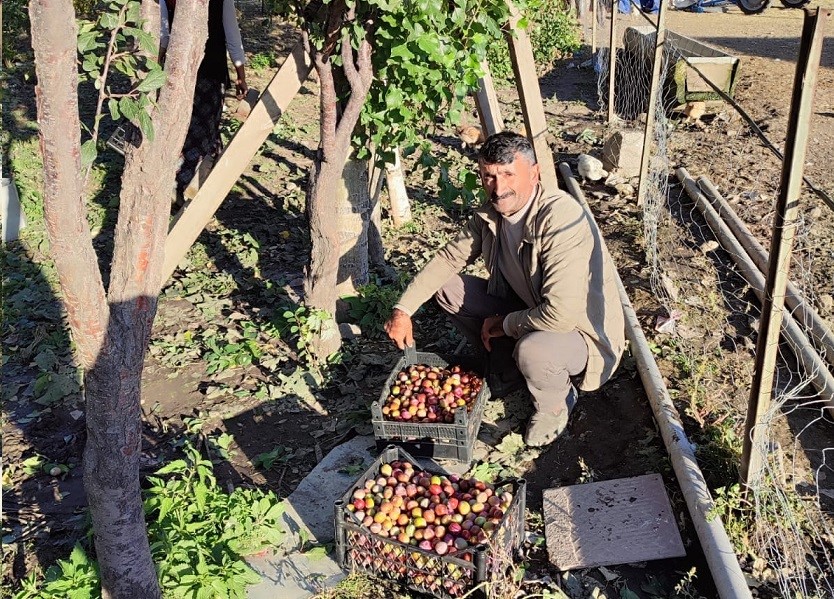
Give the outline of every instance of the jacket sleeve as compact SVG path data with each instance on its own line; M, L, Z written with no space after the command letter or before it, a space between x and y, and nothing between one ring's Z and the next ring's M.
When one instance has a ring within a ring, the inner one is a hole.
M567 201L558 201L549 205L540 230L540 249L538 258L542 276L541 303L535 307L508 314L504 322L504 331L516 339L532 331L570 332L577 329L577 319L587 311L590 274L589 269L594 242L587 216L581 206L571 198Z
M450 279L467 265L473 263L480 254L482 243L481 239L482 235L481 227L486 226L480 218L473 216L455 238L442 247L417 275L404 292L398 303L407 311L412 314L444 285Z

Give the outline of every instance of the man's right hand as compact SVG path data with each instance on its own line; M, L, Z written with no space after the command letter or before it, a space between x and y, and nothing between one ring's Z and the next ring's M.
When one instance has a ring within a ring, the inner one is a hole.
M385 323L384 328L389 337L393 340L399 349L403 349L407 346L414 346L412 319L408 314L399 309L395 308L387 322Z

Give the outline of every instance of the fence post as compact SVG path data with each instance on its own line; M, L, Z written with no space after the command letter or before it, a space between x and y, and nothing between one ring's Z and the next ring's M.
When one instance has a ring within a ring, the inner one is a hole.
M607 121L610 125L615 119L615 73L617 56L616 39L616 18L618 11L618 4L617 0L611 0L611 17L609 47L609 79L608 110Z
M658 101L657 97L660 89L660 76L663 60L663 55L666 38L666 28L665 24L666 12L666 1L660 1L659 6L652 75L642 151L637 200L637 205L640 206L644 203L648 185L647 177L648 173L652 139L654 134L654 123Z
M755 364L745 424L740 473L741 483L748 489L755 485L761 477L764 458L760 450L763 420L770 408L773 383L792 248L795 234L814 93L824 37L824 26L831 16L831 11L826 9L805 9L804 23L795 76L779 193L777 200L770 251L770 257L757 342Z

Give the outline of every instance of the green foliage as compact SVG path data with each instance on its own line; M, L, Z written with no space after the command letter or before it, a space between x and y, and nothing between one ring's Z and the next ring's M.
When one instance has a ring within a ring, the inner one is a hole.
M418 162L423 169L423 178L427 179L432 176L436 176L439 189L438 199L442 207L448 211L456 209L464 210L482 203L482 188L478 173L470 168L461 155L458 159L450 158L451 154L444 158L439 159L434 156L429 146L424 146Z
M286 447L277 444L272 450L257 455L253 461L254 467L259 467L265 470L270 470L276 463L283 464L287 463L293 456L292 450Z
M124 116L139 128L144 136L152 141L154 133L149 111L158 90L164 83L166 76L160 65L151 56L156 54L157 48L152 35L144 31L141 16L141 2L137 0L111 0L99 8L91 20L79 20L78 49L82 78L91 81L99 94L99 107L106 102L107 113L115 122ZM99 124L105 113L100 109L94 117L94 126L87 130L91 137L83 143L81 150L82 166L90 166L96 158ZM114 71L123 77L113 78Z
M348 315L351 321L360 326L364 334L370 337L381 337L384 333L384 324L405 287L406 275L402 274L397 284L382 285L378 280L358 287L356 295L341 297L348 305Z
M20 590L14 595L14 599L95 599L101 597L98 566L96 562L88 557L81 545L76 545L70 555L68 559L59 561L48 569L42 581L38 580L38 575L34 573L22 581Z
M314 351L314 344L317 338L326 334L339 334L335 329L335 323L327 311L303 306L299 306L294 308L290 307L284 310L276 324L282 338L294 345L297 351L299 359L314 370L322 366Z
M240 322L242 333L234 329L227 329L225 336L221 336L214 330L206 331L201 338L206 349L203 357L207 363L206 373L210 374L241 366L248 366L256 362L264 353L258 341L260 331L254 323L247 321ZM234 338L229 334L234 330Z
M742 555L746 554L750 545L749 536L753 513L752 507L745 499L738 483L715 489L714 494L714 507L706 514L708 521L718 517L722 518L724 527L737 554Z
M561 0L528 0L527 5L522 11L529 24L528 31L533 49L535 63L540 70L549 68L555 60L571 54L581 47L580 30L575 14ZM496 78L509 79L513 74L507 45L498 43L491 46L488 51L488 59L491 72Z
M464 108L463 99L477 87L482 71L480 65L489 47L502 38L501 28L509 16L507 5L503 0L483 0L476 2L453 0L447 3L431 2L403 2L395 0L371 0L363 4L368 16L373 15L372 58L375 76L360 121L364 134L379 148L414 146L421 135L438 114L445 114L449 124L457 124ZM356 37L362 33L353 31L354 47L359 46Z
M261 579L241 558L280 544L284 534L281 522L284 506L272 492L239 488L228 494L219 487L213 474L212 466L188 440L182 444L184 458L169 462L148 479L149 487L143 491L145 512L151 549L164 595L172 597L216 597L243 598L247 586ZM34 575L24 581L14 599L93 599L101 596L97 565L78 545L67 560L62 560L48 570L43 580Z
M276 64L276 57L274 52L258 52L251 56L248 61L248 66L255 72L259 74L268 69L273 68Z

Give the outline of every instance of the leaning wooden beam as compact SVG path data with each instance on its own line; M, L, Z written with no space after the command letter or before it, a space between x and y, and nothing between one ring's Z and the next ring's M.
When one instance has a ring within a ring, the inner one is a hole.
M485 74L479 80L479 89L475 96L475 100L481 124L485 137L503 130L504 126L496 93L487 61L483 61L481 65Z
M221 156L192 201L188 204L170 229L165 246L165 260L163 270L163 280L167 280L210 220L270 133L311 72L313 64L300 41L293 49L262 95L248 117Z
M525 30L517 25L522 16L512 2L508 2L510 13L509 31L507 35L512 63L521 104L527 135L533 145L537 160L541 170L541 180L546 189L558 190L558 180L551 150L546 140L547 126L533 53L531 41Z

